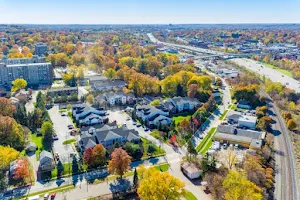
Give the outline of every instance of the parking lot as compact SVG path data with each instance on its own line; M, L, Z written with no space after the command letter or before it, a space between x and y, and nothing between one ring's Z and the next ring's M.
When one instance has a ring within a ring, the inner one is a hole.
M72 124L72 122L68 115L64 116L61 116L61 112L60 114L57 104L49 110L49 114L51 119L53 123L54 132L57 134L58 140L54 140L53 147L53 152L58 154L62 163L67 163L72 162L72 158L70 156L71 153L76 153L73 148L71 144L63 144L64 141L72 139L75 139L75 137L69 134L70 130L68 129L68 125Z

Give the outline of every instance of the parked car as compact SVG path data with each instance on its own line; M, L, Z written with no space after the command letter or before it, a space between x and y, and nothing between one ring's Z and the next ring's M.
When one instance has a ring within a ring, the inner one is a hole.
M133 125L137 125L137 123L135 122L133 122Z
M67 116L66 113L61 113L61 116Z
M44 200L48 200L50 195L48 194L50 193L46 193L44 196Z
M55 198L56 194L57 193L52 193L51 196L51 200L53 200Z
M73 129L74 127L75 126L71 124L69 125L68 126L69 129Z
M58 140L59 139L57 135L58 134L53 134L53 138L52 136L53 140Z
M149 129L147 127L143 130L145 131L149 131Z
M141 124L137 124L137 127L141 127L142 125Z
M225 149L227 149L227 144L225 142L223 145L224 150Z

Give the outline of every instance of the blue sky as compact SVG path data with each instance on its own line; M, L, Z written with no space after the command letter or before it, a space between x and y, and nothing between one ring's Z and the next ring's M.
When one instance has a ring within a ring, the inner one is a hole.
M246 0L152 0L148 1L142 0L49 0L0 0L0 23L19 23L42 24L166 24L171 23L175 24L182 23L196 23L200 24L219 23L300 23L300 0L254 0L250 1Z

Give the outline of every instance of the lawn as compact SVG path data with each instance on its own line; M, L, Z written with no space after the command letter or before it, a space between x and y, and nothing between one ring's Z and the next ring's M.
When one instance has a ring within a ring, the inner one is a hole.
M291 72L283 69L281 69L270 64L268 64L264 63L264 66L270 68L271 68L285 75L293 78L293 76Z
M76 142L76 139L68 139L70 140L66 140L62 143L65 145L70 144Z
M229 110L226 110L220 117L219 119L222 120L225 118Z
M150 154L148 153L148 149L149 145L151 142L144 138L141 138L144 151L144 153L142 159L145 158L147 158ZM150 155L152 156L156 156L160 155L165 154L165 151L156 145L152 143L154 145L155 149L155 151Z
M38 160L39 155L42 150L47 150L49 149L45 149L42 142L43 137L42 136L38 136L35 134L31 134L30 137L31 137L31 141L35 143L37 147L37 149L35 153L36 155L36 159Z
M163 172L168 171L169 167L169 164L167 163L162 163L162 164L155 166L154 165L155 169L159 170Z
M72 163L64 163L63 166L64 169L63 170L62 175L67 175L72 174ZM57 165L51 172L51 176L52 178L56 178L57 176Z
M197 152L202 154L206 153L209 148L211 147L212 143L212 139L216 130L216 127L211 128L210 130L204 138L196 148L196 150Z
M184 195L183 195L186 200L197 200L197 198L193 195L194 194L188 191L185 191Z
M183 116L179 116L173 117L173 121L175 121L175 125L178 125L181 121L185 119L188 120L190 120L188 119L192 116L190 113L189 115Z

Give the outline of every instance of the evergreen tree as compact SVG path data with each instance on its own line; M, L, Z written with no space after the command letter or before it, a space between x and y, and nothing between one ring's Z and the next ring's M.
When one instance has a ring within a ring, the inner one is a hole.
M179 96L184 96L184 93L183 88L181 84L178 84L177 86L176 95Z
M191 155L197 155L197 152L194 147L191 140L188 140L187 149L187 150L190 156Z
M21 125L28 126L28 118L25 106L21 105L18 105L15 113L14 114L14 118L17 122L21 124Z
M139 182L138 177L138 176L136 168L135 169L133 179L133 188L136 189L137 189L138 185L138 180Z

